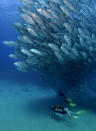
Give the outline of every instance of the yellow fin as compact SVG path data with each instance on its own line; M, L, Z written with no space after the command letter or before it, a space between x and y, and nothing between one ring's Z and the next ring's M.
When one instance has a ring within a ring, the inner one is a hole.
M87 112L85 110L81 110L76 113L78 114L82 114Z
M74 103L70 103L68 104L72 107L75 107L77 105Z
M69 102L72 102L72 99L71 98L67 98L65 99Z
M80 118L77 116L72 116L72 118L76 119Z

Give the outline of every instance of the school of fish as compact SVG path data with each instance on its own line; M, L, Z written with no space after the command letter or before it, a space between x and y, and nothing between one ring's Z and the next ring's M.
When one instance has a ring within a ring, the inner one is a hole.
M63 77L72 77L67 73L64 72L69 71L74 74L73 77L75 77L74 75L78 74L78 70L81 75L85 69L92 64L96 62L96 0L20 0L23 6L18 8L18 10L20 13L20 22L17 22L13 24L14 29L19 33L19 35L16 41L5 41L3 42L4 44L14 48L14 54L9 54L9 56L17 61L13 64L17 67L18 70L26 72L26 71L31 70L37 70L44 73L61 74L65 76Z

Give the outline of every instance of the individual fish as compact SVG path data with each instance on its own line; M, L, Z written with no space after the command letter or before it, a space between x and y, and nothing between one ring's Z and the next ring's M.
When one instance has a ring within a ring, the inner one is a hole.
M59 51L59 47L55 44L53 43L49 43L48 46L55 51Z
M72 4L70 4L72 3L67 0L63 0L64 4L71 10L73 11L77 11L76 10Z
M59 17L54 10L49 9L46 11L48 11L53 21L54 19L54 21L57 20L59 20ZM59 21L57 21L57 22L58 22Z
M21 23L15 22L13 25L13 27L17 33L22 34L22 35L25 34L26 31L24 27Z
M19 71L23 71L24 72L28 71L28 66L24 63L20 61L15 62L14 64L17 68Z
M73 55L74 53L75 55L76 56L79 58L79 52L76 48L72 48Z
M69 10L65 7L61 5L60 6L60 7L64 14L68 17L72 19L73 19L73 18Z
M35 25L35 22L32 18L32 17L26 14L21 14L21 18L24 22L28 24Z
M83 58L86 59L87 59L87 53L83 51L82 54Z
M41 15L39 15L36 13L32 13L31 15L32 17L38 25L43 26L44 26L44 23L40 16Z
M64 26L68 32L72 33L72 29L73 30L71 25L68 23L64 23Z
M31 9L33 5L34 7L35 3L35 2L31 0L20 0L20 1L23 5L25 7Z
M27 30L31 35L35 37L35 36L38 37L38 35L36 31L32 28L28 27Z
M53 2L57 4L58 3L60 3L60 0L50 0L50 2Z
M68 44L69 45L71 46L71 40L69 36L68 35L64 35L64 38L65 40Z
M91 36L90 35L88 31L84 32L86 31L84 31L80 28L78 28L78 31L82 38L86 39L87 40L92 42Z
M69 55L69 50L63 46L61 46L61 50L62 50L64 54Z
M31 52L36 54L42 56L42 54L39 50L35 49L30 49Z
M18 46L16 42L14 41L3 41L3 45L4 44L10 47L14 47Z
M64 64L64 59L61 53L57 51L55 51L55 54L58 60L58 61L61 65Z
M84 36L85 34L85 32L80 28L78 28L78 31L81 36Z
M9 54L8 56L13 59L17 60L19 58L14 54Z
M13 25L14 28L18 30L22 30L24 28L22 24L18 22L15 22Z
M44 16L48 19L48 18L52 19L51 15L45 10L41 8L37 9L37 10L40 14Z
M84 46L85 42L83 37L79 36L80 44L81 48Z
M25 43L29 44L33 44L32 40L27 36L21 36L17 38L19 39L17 40L19 40L24 43L27 44Z
M96 42L96 36L93 32L92 34L92 39L95 44Z
M21 47L21 52L29 57L33 56L31 52L29 50L22 48Z

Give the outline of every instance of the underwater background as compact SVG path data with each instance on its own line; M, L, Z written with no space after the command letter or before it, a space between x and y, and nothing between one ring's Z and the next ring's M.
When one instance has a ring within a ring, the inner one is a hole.
M87 80L82 83L82 88L78 89L73 88L67 91L65 86L66 91L68 96L72 98L72 100L76 103L77 107L70 107L72 111L76 112L79 110L83 110L87 112L85 113L80 115L78 119L72 119L70 120L68 116L64 116L63 120L57 117L53 119L51 115L50 114L51 110L51 106L56 104L60 104L60 102L57 96L57 90L59 90L59 84L55 85L49 82L48 84L48 78L41 77L40 73L30 71L25 73L17 71L16 67L13 64L14 60L13 60L8 57L9 53L13 52L13 49L3 45L3 41L6 40L16 40L18 35L13 29L12 24L15 22L20 20L19 16L19 12L17 11L17 7L21 5L19 1L17 0L0 0L0 131L51 131L55 130L56 131L79 131L83 130L88 131L96 131L96 75L95 73L91 74Z

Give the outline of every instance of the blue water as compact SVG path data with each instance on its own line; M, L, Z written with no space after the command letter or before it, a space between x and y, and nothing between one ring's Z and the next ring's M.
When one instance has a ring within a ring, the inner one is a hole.
M55 131L79 131L83 130L88 131L96 131L96 94L93 90L91 90L96 88L96 80L95 76L88 81L84 82L85 83L81 86L84 87L80 92L72 90L73 91L68 91L68 93L73 99L77 104L77 107L72 109L74 111L80 110L81 109L86 110L86 113L80 116L80 118L75 120L76 119L70 120L66 115L65 119L60 121L56 119L52 119L49 114L50 114L50 106L55 103L59 103L56 94L57 86L56 89L51 85L47 83L48 81L43 82L42 84L42 79L39 73L35 72L22 73L22 72L17 71L14 65L13 64L14 60L11 59L7 56L14 51L10 48L4 45L3 45L2 41L7 40L16 40L18 34L13 30L12 25L14 22L19 21L19 14L16 8L17 6L21 6L18 0L0 0L0 131ZM91 86L93 88L91 89L90 88Z
M9 48L1 43L5 40L16 40L18 35L14 30L13 31L12 25L14 22L19 21L19 14L16 7L21 6L19 2L18 1L18 0L17 1L11 0L13 1L7 0L1 0L0 3L0 78L3 79L3 78L6 79L12 80L12 78L14 82L15 81L18 79L18 81L22 81L22 82L26 80L27 81L31 81L32 83L32 79L34 82L35 77L37 77L35 72L33 77L32 72L24 73L20 73L22 72L17 71L13 64L13 62L16 62L7 56L13 52L13 49L11 48Z

